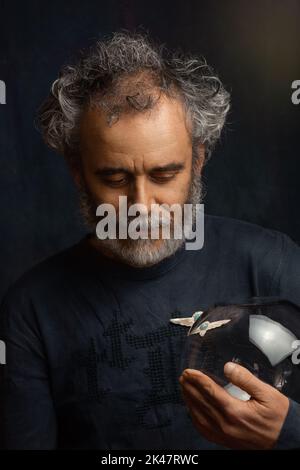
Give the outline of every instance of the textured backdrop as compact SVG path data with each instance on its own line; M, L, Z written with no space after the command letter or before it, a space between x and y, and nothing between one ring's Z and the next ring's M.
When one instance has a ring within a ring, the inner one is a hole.
M102 35L121 28L133 29L141 25L150 32L153 38L174 48L180 46L183 50L204 55L232 93L232 107L227 126L220 143L205 170L206 196L206 212L243 219L284 232L300 243L300 225L298 221L299 193L298 182L300 166L299 159L300 138L299 133L300 106L293 105L291 99L291 82L300 78L300 43L299 38L300 0L262 0L255 2L243 0L208 0L100 1L84 0L42 2L27 0L26 2L0 1L0 79L6 83L6 104L0 104L0 203L1 219L0 242L0 297L11 282L37 261L75 242L84 232L76 207L76 194L62 158L45 147L33 123L36 110L57 75L59 67L80 47L86 46Z

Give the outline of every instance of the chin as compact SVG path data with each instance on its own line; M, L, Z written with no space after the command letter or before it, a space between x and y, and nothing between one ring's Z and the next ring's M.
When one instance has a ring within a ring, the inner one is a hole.
M106 240L101 242L103 248L108 251L116 259L124 263L134 267L149 267L158 263L164 259L174 254L183 244L183 240L143 240L130 241L128 244L128 241L110 240Z

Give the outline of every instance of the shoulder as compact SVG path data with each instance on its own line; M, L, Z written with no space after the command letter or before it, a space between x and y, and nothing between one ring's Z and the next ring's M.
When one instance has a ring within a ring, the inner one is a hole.
M205 218L206 230L209 235L215 235L219 237L223 237L225 240L233 237L233 241L246 241L248 240L252 242L256 239L265 239L268 241L273 241L281 237L282 233L278 231L263 227L259 225L238 219L226 217L210 215L206 215Z
M230 266L231 270L240 275L246 270L251 277L253 285L268 286L265 290L275 295L279 294L288 298L299 300L298 288L300 280L300 247L288 236L281 232L243 221L229 218L208 215L205 219L206 223L204 245L207 258L216 260L221 270L223 266Z
M279 231L263 227L256 224L232 218L206 215L205 220L205 237L207 237L207 243L221 246L226 247L234 252L242 253L254 256L260 256L277 250L278 254L284 251L286 244L293 246L297 249L297 245L286 235Z
M63 291L71 277L76 275L76 266L78 267L77 259L80 242L43 260L24 273L24 274L10 286L6 292L2 301L2 311L8 308L12 308L18 310L19 308L31 303L35 297L44 298L46 302L53 292Z

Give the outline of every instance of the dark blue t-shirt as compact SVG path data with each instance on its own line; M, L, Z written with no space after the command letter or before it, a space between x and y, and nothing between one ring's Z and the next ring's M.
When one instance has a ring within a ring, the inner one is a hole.
M182 398L178 379L181 373L180 364L187 332L187 327L170 323L170 318L191 316L195 311L204 310L215 304L242 302L253 296L277 296L300 304L300 248L283 234L240 221L206 215L204 248L197 251L181 250L151 268L133 268L101 256L85 238L76 245L42 262L27 273L10 288L2 304L0 316L0 338L6 342L7 365L1 366L0 399L1 414L0 425L4 448L35 449L70 448L85 449L141 449L198 450L218 447L204 440L193 426ZM300 446L300 420L299 405L292 402L277 447Z

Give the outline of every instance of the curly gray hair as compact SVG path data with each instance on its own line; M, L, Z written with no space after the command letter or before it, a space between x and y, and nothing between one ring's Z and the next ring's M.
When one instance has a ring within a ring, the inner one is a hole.
M82 52L75 65L65 65L52 85L50 94L39 109L37 122L47 145L63 154L71 165L76 163L80 157L78 134L78 127L81 115L86 106L97 105L106 112L108 125L112 125L119 117L121 113L142 112L153 107L161 94L181 100L190 119L193 150L200 143L205 145L207 159L211 154L212 150L221 133L230 104L230 96L219 79L203 58L188 56L179 51L169 52L162 46L154 45L145 34L120 31L95 43L92 47Z

